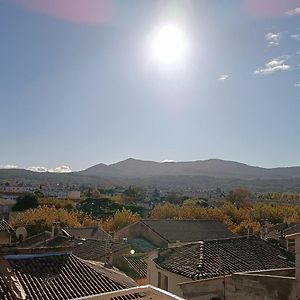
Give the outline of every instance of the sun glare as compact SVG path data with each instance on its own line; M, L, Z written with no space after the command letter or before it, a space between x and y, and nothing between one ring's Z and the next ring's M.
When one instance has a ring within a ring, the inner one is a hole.
M186 37L183 31L179 27L172 25L166 25L157 29L153 34L150 43L151 51L154 59L162 63L171 64L180 63L183 59L185 54L186 48Z

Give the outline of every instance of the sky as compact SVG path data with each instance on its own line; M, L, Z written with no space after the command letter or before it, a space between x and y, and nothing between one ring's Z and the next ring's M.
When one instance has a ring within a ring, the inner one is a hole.
M161 161L166 160L185 161L217 158L242 162L253 165L268 167L300 165L300 0L169 0L0 0L0 167L17 167L63 172L71 170L80 170L101 162L109 164L131 157L139 159ZM155 38L160 29L171 25L178 29L183 37L184 50L174 62L165 61L175 53L171 47L162 61L153 55Z

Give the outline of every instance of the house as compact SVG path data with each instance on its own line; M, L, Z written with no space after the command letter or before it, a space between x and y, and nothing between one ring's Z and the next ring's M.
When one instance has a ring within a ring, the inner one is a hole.
M122 241L108 241L88 239L87 240L81 241L77 240L72 248L72 252L77 256L84 259L104 262L106 263L110 263L113 265L118 265L118 262L122 255L126 255L130 254L131 248L129 244Z
M90 227L74 228L66 227L62 229L61 230L67 235L71 236L76 239L89 239L106 240L111 238L111 236L99 226L94 226L96 227Z
M112 269L104 268L102 263L92 262L88 262L77 257L70 253L47 253L45 254L9 255L1 258L0 263L0 299L11 300L19 299L34 300L38 299L57 300L64 300L78 298L126 289L136 286L135 282L124 274Z
M52 235L50 231L45 231L38 234L26 238L20 242L19 247L22 248L31 248L40 247L42 244L43 246L45 242L52 237Z
M162 290L149 285L143 285L145 286L140 286L127 289L110 292L92 296L84 297L76 300L132 300L136 299L147 300L151 299L152 300L184 300L177 296L171 294Z
M3 215L8 215L10 211L11 211L13 206L14 206L16 202L15 200L11 200L3 199L0 198L0 214Z
M168 247L168 245L179 244L198 241L201 240L227 238L233 237L236 235L230 231L223 222L215 220L164 220L148 219L146 220L141 220L122 229L115 233L114 238L118 239L127 238L129 241L136 238L143 239L160 248Z
M14 235L14 231L12 227L10 226L8 222L3 219L1 219L0 222L0 245L7 245L11 244L13 235Z
M277 225L275 229L267 233L263 238L275 244L277 244L285 248L289 251L295 252L295 244L294 240L288 239L285 237L292 234L300 232L300 223L296 224L292 224L289 226L282 224Z
M52 237L50 232L45 231L44 233L38 234L22 241L18 246L19 248L24 249L24 248L31 249L44 248L46 252L48 248L49 249L58 248L63 248L73 252L74 255L83 259L88 260L106 262L110 261L111 264L115 265L120 258L124 255L129 255L131 248L129 244L123 241L104 240L90 239L86 239L84 238L80 239L67 236L61 234L54 237Z
M80 200L81 198L81 192L79 191L70 191L67 196L68 199L75 200Z
M162 250L148 260L148 269L147 276L149 285L150 284L169 291L177 295L182 296L182 285L195 281L200 281L219 278L216 284L222 285L223 278L234 273L264 270L270 270L294 267L294 255L259 238L252 236L238 237L225 239L207 240ZM217 285L209 288L218 290ZM203 297L197 297L197 299L211 299Z

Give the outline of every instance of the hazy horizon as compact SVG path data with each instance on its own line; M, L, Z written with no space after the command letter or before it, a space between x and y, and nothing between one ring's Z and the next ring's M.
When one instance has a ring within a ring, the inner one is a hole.
M153 160L149 159L145 159L129 157L128 158L120 160L121 161L108 162L106 163L101 161L85 167L86 168L80 169L74 169L70 166L65 165L59 166L49 167L45 165L35 166L23 166L11 164L4 165L0 165L0 169L22 169L37 172L43 172L64 173L75 172L85 170L89 168L99 164L112 165L130 159L145 161L155 162L159 163L182 162L191 162L200 161L217 160L235 162L248 165L248 166L264 168L268 169L284 167L300 167L300 165L295 165L285 166L281 165L277 166L270 166L272 167L265 166L255 165L243 162L231 160L229 160L217 158L199 159L195 160L183 160L179 161L166 159L161 161Z
M299 121L300 101L300 0L252 0L230 1L210 0L196 1L104 0L82 1L56 0L1 0L0 5L1 64L0 73L0 135L2 143L0 149L0 166L18 166L24 168L42 167L55 171L82 170L99 163L111 164L131 157L146 160L161 161L166 160L185 161L204 160L212 158L241 162L250 165L264 167L300 166L300 125Z

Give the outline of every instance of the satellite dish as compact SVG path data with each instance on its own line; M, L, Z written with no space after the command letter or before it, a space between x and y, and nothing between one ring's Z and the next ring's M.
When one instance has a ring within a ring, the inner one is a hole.
M26 229L24 228L26 227L18 227L16 230L16 236L19 241L20 241L24 240L27 236L28 234Z

